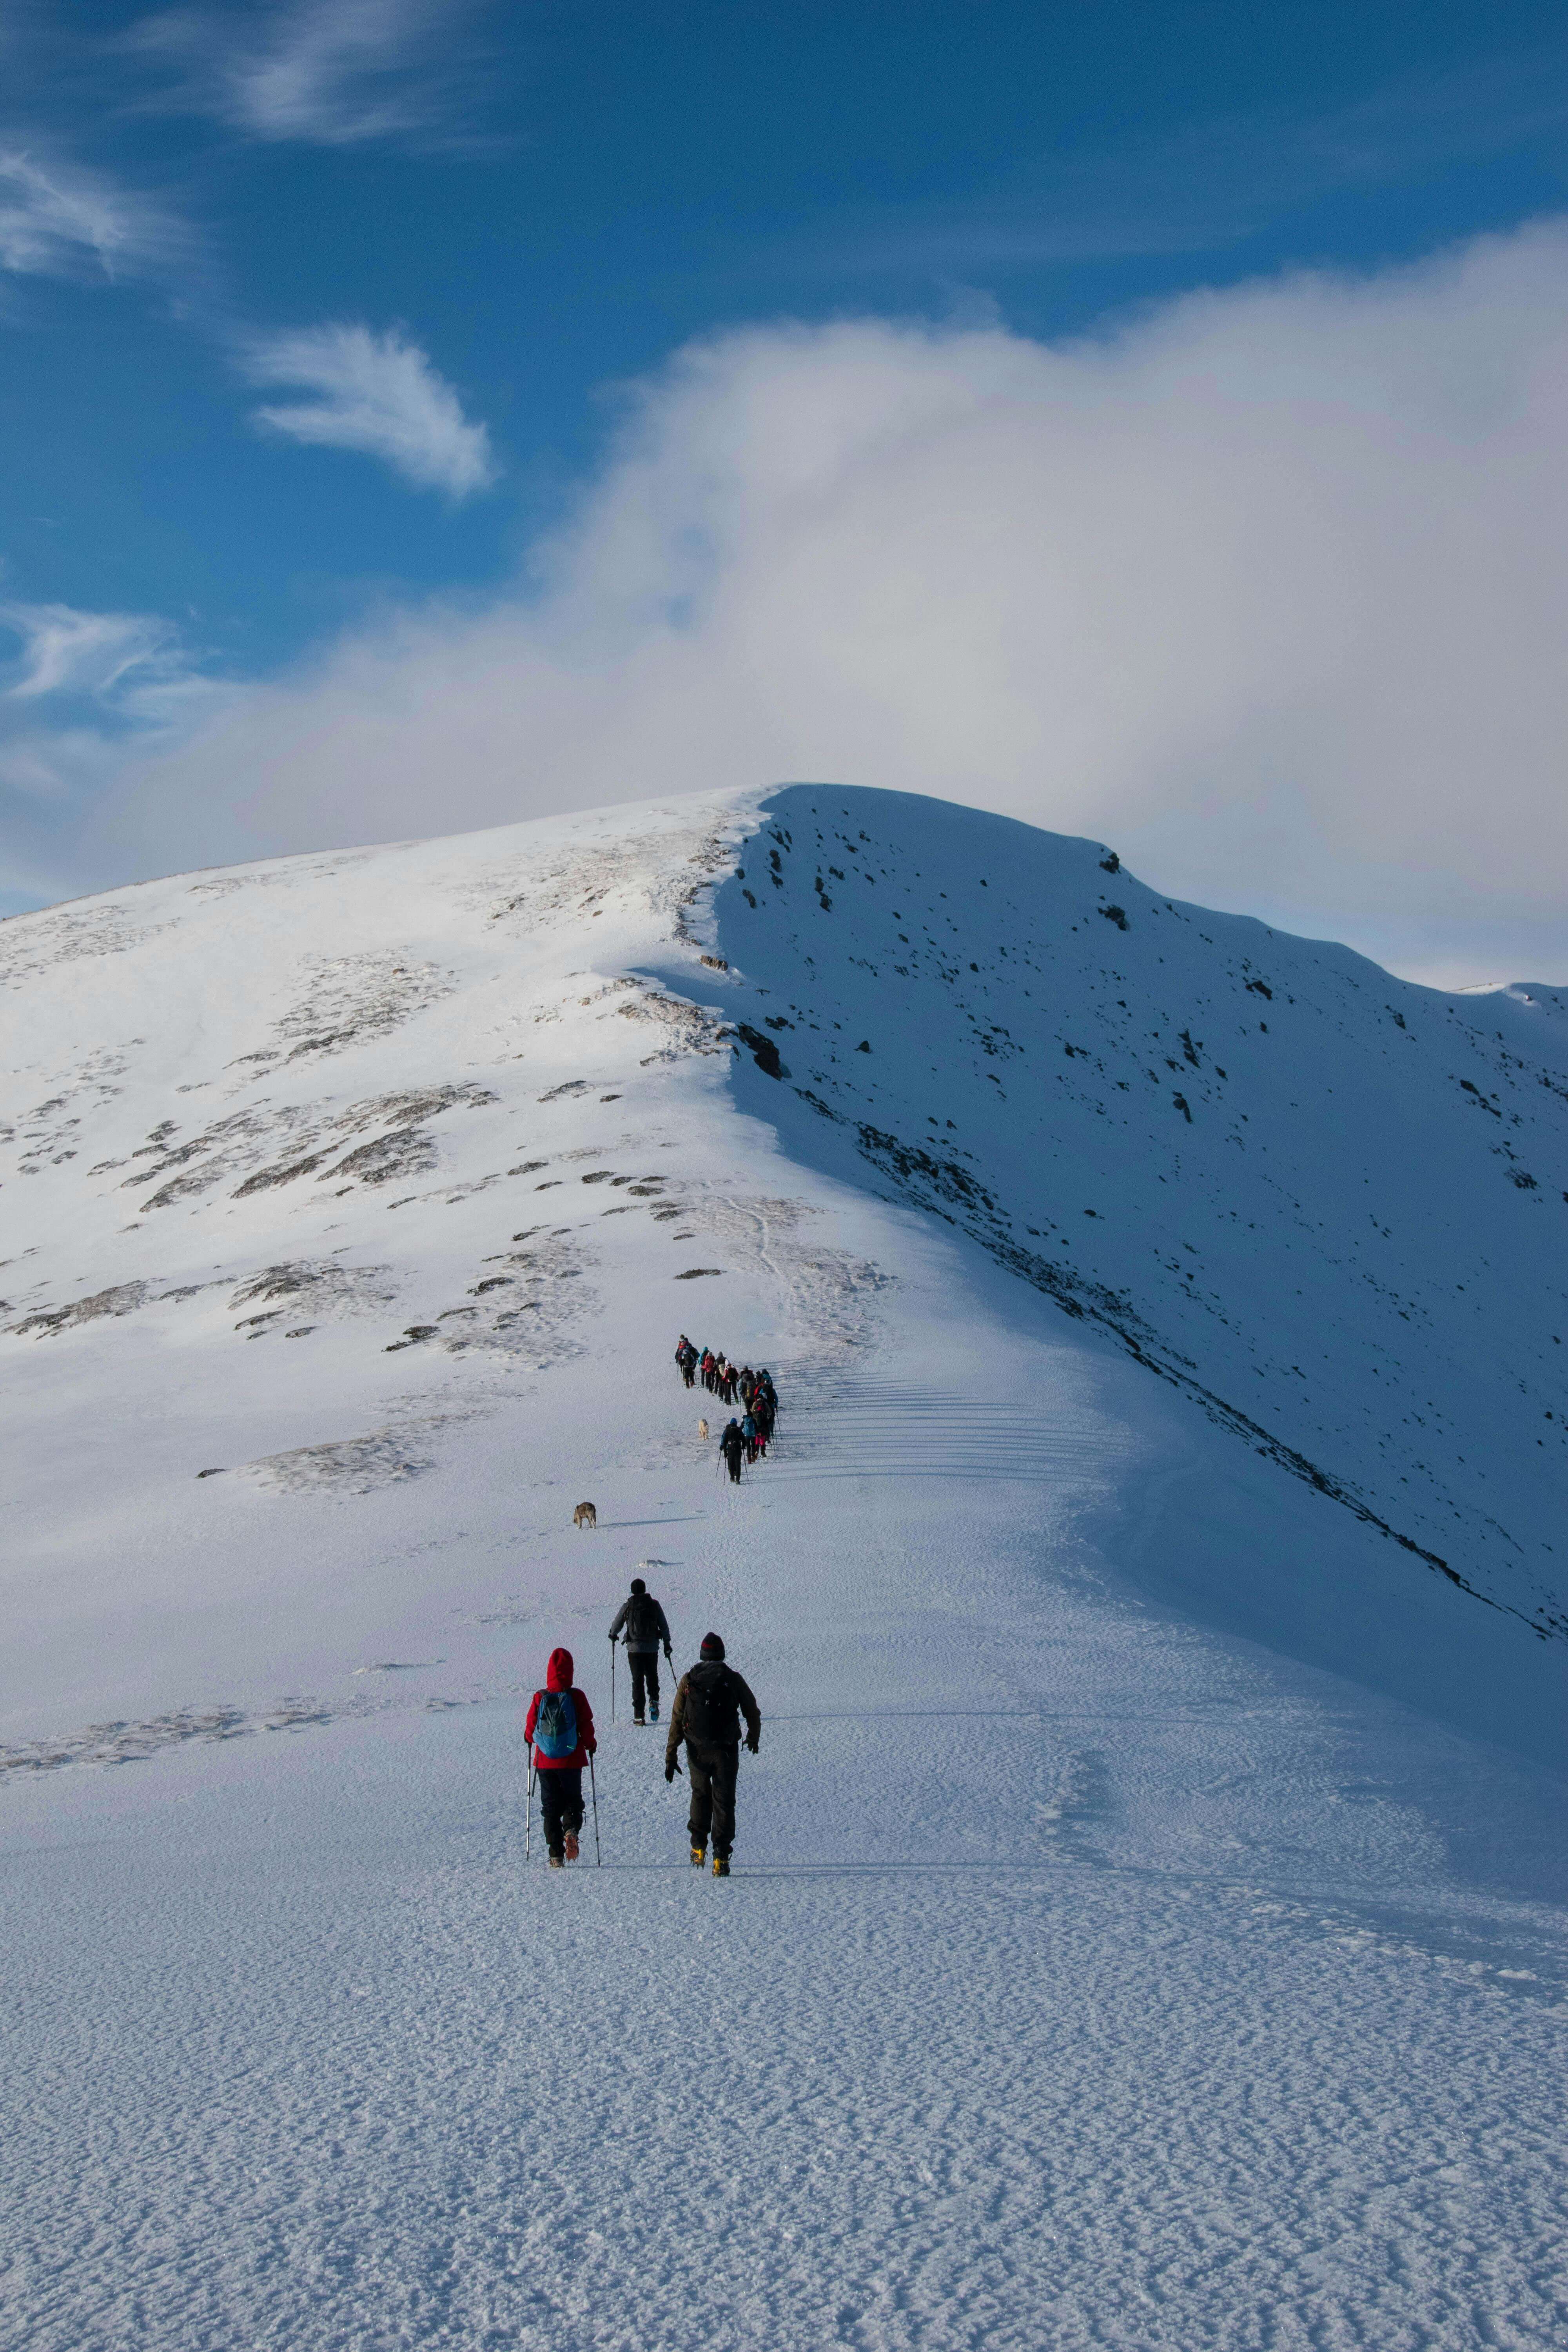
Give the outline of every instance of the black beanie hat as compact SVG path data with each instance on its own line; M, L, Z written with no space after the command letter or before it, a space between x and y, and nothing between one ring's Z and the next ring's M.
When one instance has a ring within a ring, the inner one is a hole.
M704 1635L700 1646L700 1656L704 1659L721 1661L725 1658L725 1648L723 1641L716 1633L710 1632Z
M646 1593L647 1587L643 1578L634 1578L631 1581L630 1589L632 1595L641 1595Z

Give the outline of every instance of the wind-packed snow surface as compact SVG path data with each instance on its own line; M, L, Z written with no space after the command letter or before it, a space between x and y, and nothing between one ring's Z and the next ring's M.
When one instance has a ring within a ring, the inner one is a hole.
M0 1654L5 2128L0 2138L0 2336L34 2352L189 2347L1550 2346L1568 2334L1564 2220L1563 1459L1568 1024L1548 988L1449 998L1399 983L1349 953L1159 899L1099 847L904 796L799 786L169 880L3 925L10 1166L3 1173L7 1642ZM640 1562L688 1661L712 1623L763 1705L729 1883L693 1874L658 1732L612 1720L605 1629ZM603 1868L524 1869L520 1706L563 1641L596 1706ZM669 1358L680 1329L775 1371L785 1409L773 1458L730 1489Z

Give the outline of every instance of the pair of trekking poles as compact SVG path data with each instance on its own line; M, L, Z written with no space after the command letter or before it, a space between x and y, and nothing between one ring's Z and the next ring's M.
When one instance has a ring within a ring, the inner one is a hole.
M531 1857L531 1806L537 1767L531 1744L525 1839L525 1866ZM596 1795L596 1779L594 1756L590 1754L588 1759L590 1774L595 1847L596 1866L602 1866L602 1851L600 1843ZM616 1721L615 1649L612 1643L612 1723ZM667 1648L666 1657L672 1677L674 1672L672 1656Z
M531 1803L537 1768L531 1745L528 1789L527 1819L525 1835L525 1866L530 1859L531 1830ZM595 1846L595 1858L597 1866L602 1866L602 1853L600 1844L596 1797L596 1780L594 1769L594 1758L591 1753L588 1759L590 1771Z

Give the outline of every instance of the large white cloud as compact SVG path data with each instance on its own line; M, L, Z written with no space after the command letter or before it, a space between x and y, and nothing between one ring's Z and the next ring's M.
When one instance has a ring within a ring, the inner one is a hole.
M1163 887L1344 934L1412 970L1568 973L1568 228L1552 224L1366 282L1306 276L1173 301L1101 336L1047 347L995 329L942 331L881 321L747 331L687 351L631 400L620 436L567 531L540 553L521 590L485 611L430 608L381 619L291 680L256 690L128 793L94 851L100 870L422 833L706 784L816 776L931 792L1108 838Z

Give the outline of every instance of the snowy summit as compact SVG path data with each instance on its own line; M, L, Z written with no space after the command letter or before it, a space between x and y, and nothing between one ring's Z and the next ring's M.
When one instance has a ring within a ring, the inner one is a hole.
M1350 951L1162 898L1102 846L904 794L799 784L174 877L6 921L1 1348L8 1463L0 1727L14 2122L0 2146L0 2284L32 2352L116 2346L1026 2347L1553 2344L1562 2340L1568 1648L1568 994L1528 983L1454 996L1400 982ZM678 1673L715 1629L763 1714L739 1776L734 1876L720 1886L689 1868L684 1784L612 1687L604 1636L639 1572L668 1614ZM525 1868L523 1712L558 1648L591 1701L603 1867ZM782 1410L771 1448L731 1486L715 1449L726 1413L676 1370L680 1335L774 1374Z

